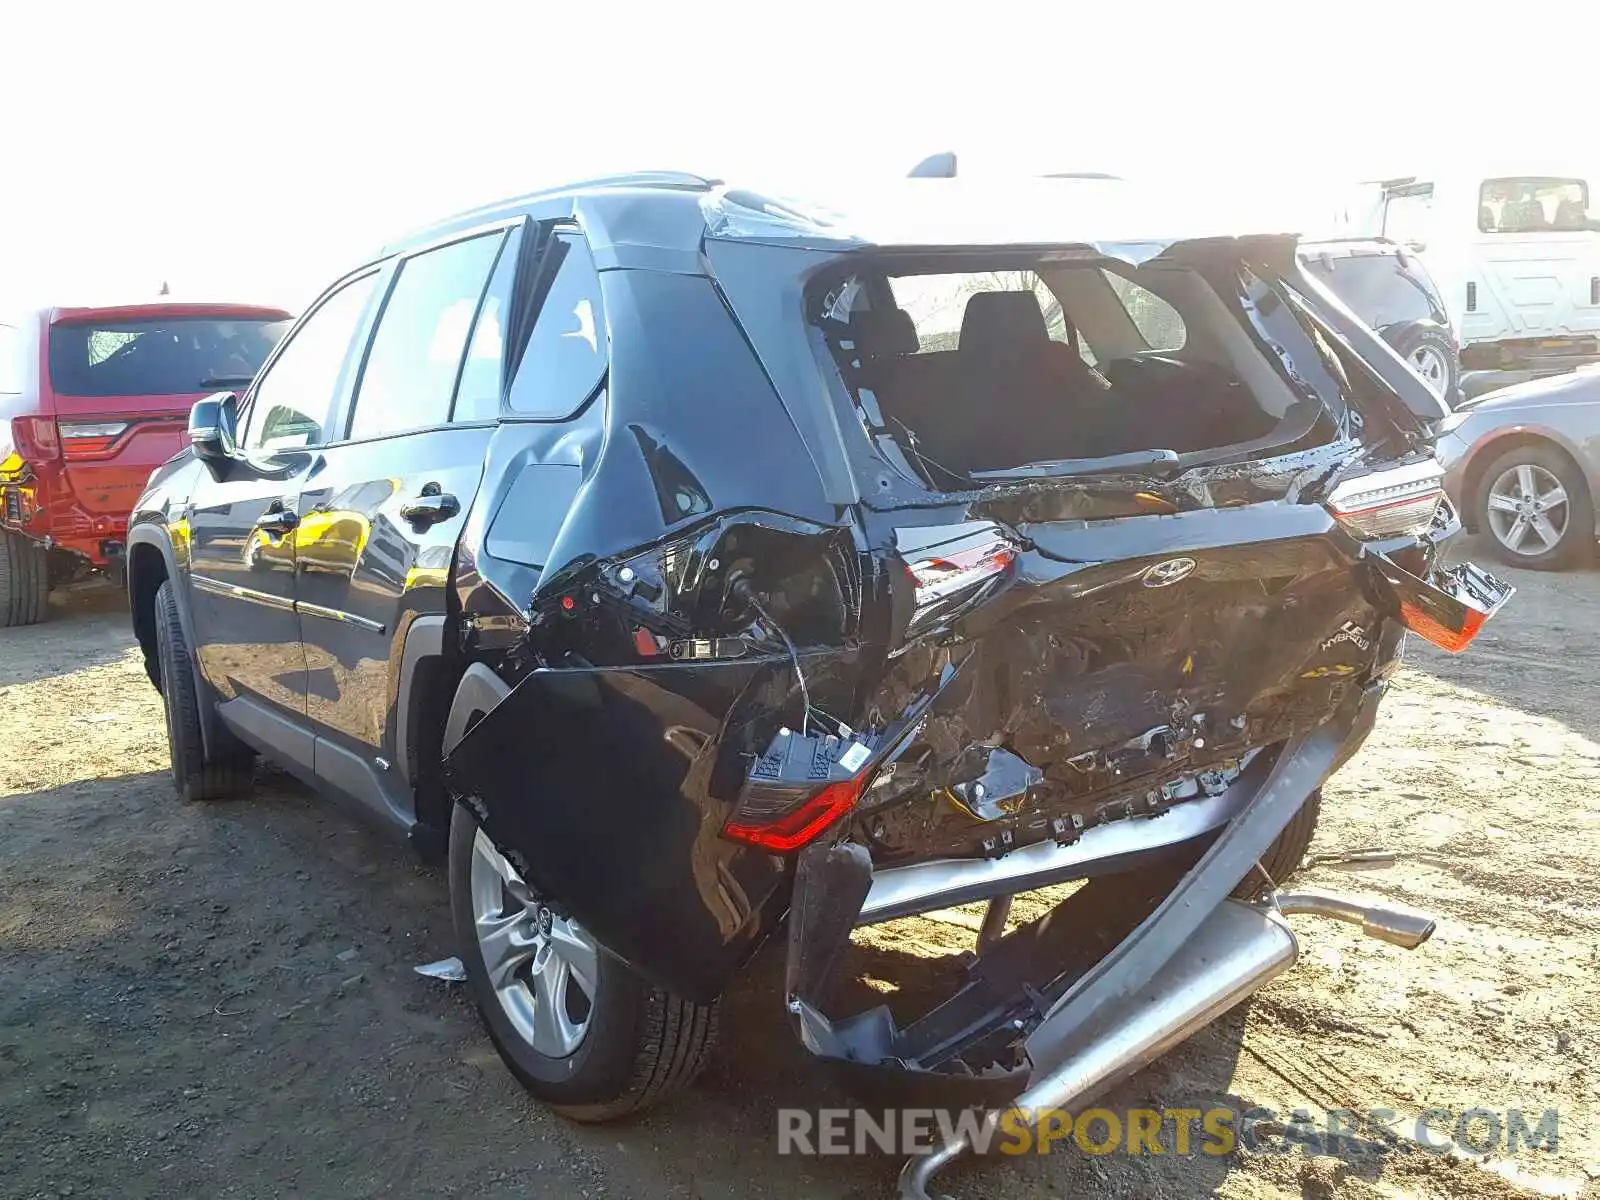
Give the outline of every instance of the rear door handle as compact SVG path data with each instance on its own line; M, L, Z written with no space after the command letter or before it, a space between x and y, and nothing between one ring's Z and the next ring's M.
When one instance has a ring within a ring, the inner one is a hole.
M299 517L293 510L277 507L264 512L255 522L256 528L271 534L285 534L295 529L299 522Z
M406 520L416 526L424 528L457 515L461 509L456 496L438 491L436 483L424 487L422 494L401 507L400 514Z

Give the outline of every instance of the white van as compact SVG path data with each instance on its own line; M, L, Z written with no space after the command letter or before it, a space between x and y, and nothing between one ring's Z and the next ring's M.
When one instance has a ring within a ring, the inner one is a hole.
M1502 170L1404 177L1360 184L1336 214L1335 225L1343 235L1384 236L1418 250L1439 285L1460 343L1465 390L1482 390L1486 378L1474 389L1472 372L1514 372L1521 378L1560 372L1600 358L1600 203L1591 199L1589 176L1581 171L1554 172L1541 165L1537 174ZM1492 384L1515 381L1502 374Z

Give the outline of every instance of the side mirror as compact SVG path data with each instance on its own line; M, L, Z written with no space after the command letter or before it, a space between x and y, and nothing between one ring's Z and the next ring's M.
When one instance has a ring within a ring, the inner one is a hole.
M236 429L237 415L237 395L232 392L217 392L198 401L192 406L188 426L188 437L195 456L210 468L214 476L220 477L237 453Z

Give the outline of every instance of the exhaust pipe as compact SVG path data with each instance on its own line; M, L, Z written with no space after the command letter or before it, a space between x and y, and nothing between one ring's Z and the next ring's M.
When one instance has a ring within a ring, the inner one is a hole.
M1278 910L1286 915L1303 914L1323 916L1346 923L1360 926L1366 935L1408 949L1416 948L1428 940L1435 930L1436 922L1425 913L1400 906L1367 905L1336 894L1313 889L1291 892L1280 892L1274 897Z
M1359 924L1371 935L1409 948L1421 944L1431 933L1435 922L1423 915L1403 910L1365 906L1324 892L1282 893L1261 906L1225 899L1170 961L1115 1014L1077 1038L1078 1049L1040 1077L1012 1102L1026 1124L1035 1125L1041 1112L1071 1107L1129 1076L1197 1032L1289 968L1297 959L1299 945L1280 912L1310 913ZM957 1135L930 1154L908 1160L898 1179L901 1200L932 1200L928 1188L935 1175L965 1152L967 1140ZM997 1123L1004 1114L992 1111L987 1120Z

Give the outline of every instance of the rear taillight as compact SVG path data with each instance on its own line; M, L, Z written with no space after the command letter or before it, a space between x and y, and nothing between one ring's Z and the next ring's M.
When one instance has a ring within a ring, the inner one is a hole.
M1431 643L1454 654L1463 651L1514 593L1514 588L1470 563L1448 568L1433 568L1426 579L1414 575L1386 556L1377 553L1370 560L1381 589L1391 595L1397 616L1405 627Z
M1375 472L1340 482L1328 497L1326 505L1343 528L1357 538L1368 540L1420 535L1430 530L1445 498L1442 469L1436 460L1430 460Z
M26 461L37 463L47 461L54 461L59 455L59 442L55 422L46 417L12 417L11 424L12 449Z
M802 848L855 806L863 789L863 781L854 779L825 786L787 812L775 815L766 821L732 818L725 823L723 832L728 838L775 852L788 852Z
M913 584L913 609L907 632L918 632L978 595L980 590L1008 573L1018 554L1017 546L997 527L986 522L952 527L916 530L921 544L914 549L901 548L907 573ZM911 531L896 531L901 536Z
M803 848L855 807L873 770L874 742L839 724L836 734L780 729L761 758L757 760L722 831L725 837L773 852L787 852Z
M58 426L63 456L69 459L100 454L111 450L128 427L128 423L112 421L84 422L60 421Z

